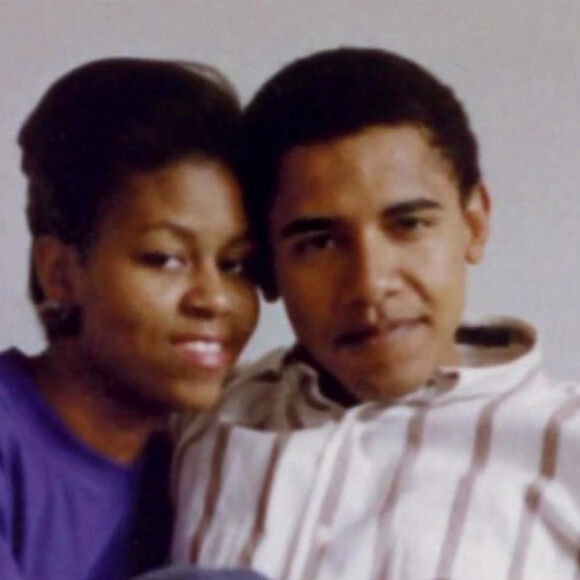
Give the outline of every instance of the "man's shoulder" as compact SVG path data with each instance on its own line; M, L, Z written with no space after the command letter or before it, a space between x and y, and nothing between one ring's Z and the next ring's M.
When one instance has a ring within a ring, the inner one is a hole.
M286 348L277 348L267 353L258 359L250 363L243 364L233 369L228 378L225 385L225 390L226 396L241 389L248 388L253 389L257 387L263 387L268 388L282 384L285 369L288 367L288 361L290 349Z
M288 361L291 349L280 348L271 351L252 363L237 367L226 382L222 403L218 408L221 417L230 418L235 422L242 421L255 422L261 414L260 409L272 409L281 403L295 387L293 368L293 363Z
M222 397L215 407L188 417L183 417L177 427L178 434L183 438L189 439L194 435L225 424L243 426L254 428L263 426L273 418L277 411L285 406L287 400L295 393L301 371L292 359L292 348L278 348L267 353L256 361L236 367L227 379Z

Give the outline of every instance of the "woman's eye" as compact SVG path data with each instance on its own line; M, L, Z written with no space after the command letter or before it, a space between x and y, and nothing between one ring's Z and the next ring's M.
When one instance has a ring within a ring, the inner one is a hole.
M180 254L160 252L149 252L141 255L141 261L146 265L153 268L168 270L177 270L182 268L185 266L186 262L185 258Z
M247 257L241 257L239 258L231 258L225 259L221 261L220 266L221 271L228 275L235 276L242 276L247 274L248 270L249 258Z

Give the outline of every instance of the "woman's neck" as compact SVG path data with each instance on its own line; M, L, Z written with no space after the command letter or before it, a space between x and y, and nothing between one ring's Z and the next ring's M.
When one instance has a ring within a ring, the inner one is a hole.
M103 455L121 464L131 464L139 457L151 434L163 424L163 416L143 413L120 403L108 394L114 386L108 385L105 389L102 383L104 379L90 369L83 361L76 351L74 345L65 344L63 340L63 344L50 347L40 355L28 359L28 364L40 391L52 408L71 432L75 434L79 440Z

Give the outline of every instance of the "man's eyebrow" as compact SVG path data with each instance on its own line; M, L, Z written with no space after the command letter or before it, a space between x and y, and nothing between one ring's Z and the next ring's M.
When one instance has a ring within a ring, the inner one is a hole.
M280 239L284 239L303 234L308 234L318 232L327 231L336 226L336 219L328 217L315 217L311 218L300 218L290 222L283 227L279 235ZM425 210L442 209L442 205L438 202L427 198L419 198L408 201L400 202L387 207L383 212L383 216L388 219L392 219Z
M281 239L286 239L298 235L311 233L321 231L326 231L330 229L335 225L336 221L332 218L314 217L312 218L300 218L290 222L282 228L279 237Z
M442 205L438 202L427 198L418 198L413 200L396 203L386 208L383 212L384 217L388 219L394 219L396 218L425 210L442 209Z

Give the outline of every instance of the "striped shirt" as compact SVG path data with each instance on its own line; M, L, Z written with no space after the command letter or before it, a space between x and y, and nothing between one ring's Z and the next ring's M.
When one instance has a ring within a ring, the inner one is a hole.
M175 493L178 514L173 545L173 560L215 566L247 566L277 580L555 580L580 579L580 384L551 381L542 371L540 351L533 328L518 320L503 319L457 333L463 338L461 367L441 369L430 383L403 398L388 403L366 402L347 409L322 396L315 370L290 353L274 352L234 378L219 409L192 422L184 429L175 461Z

